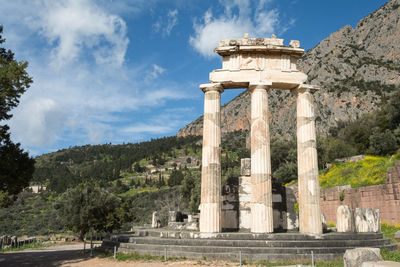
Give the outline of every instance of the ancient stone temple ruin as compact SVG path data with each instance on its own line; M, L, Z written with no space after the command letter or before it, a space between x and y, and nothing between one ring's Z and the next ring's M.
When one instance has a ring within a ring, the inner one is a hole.
M205 94L205 101L200 216L200 234L198 230L198 214L183 214L177 211L170 211L168 228L161 228L157 212L153 213L152 227L135 227L131 233L111 234L103 240L102 247L107 249L161 256L234 260L244 259L250 261L309 261L312 254L316 260L326 260L341 259L346 250L359 247L368 247L394 249L398 246L390 243L389 239L383 238L379 228L379 211L371 209L352 209L346 206L338 210L338 232L322 233L322 220L318 174L313 98L314 87L304 84L308 76L296 69L296 62L305 51L299 47L299 41L291 41L289 46L283 46L283 39L271 38L245 38L239 39L223 40L215 51L223 57L223 68L210 72L210 83L199 86ZM272 186L270 144L269 128L268 95L270 90L289 90L297 96L298 185L295 193L295 187ZM220 96L223 91L231 88L247 88L251 95L251 159L242 159L241 176L237 179L228 179L227 184L221 185L221 157ZM299 219L294 208L296 198L299 205ZM290 232L299 226L300 233ZM252 233L245 232L248 228Z
M270 140L268 101L268 94L270 90L289 90L297 96L298 183L299 189L299 232L305 234L322 234L322 228L320 198L314 114L313 93L318 89L305 83L308 76L296 69L296 63L305 51L300 46L299 41L291 40L288 46L284 46L283 39L279 39L274 36L270 38L249 38L246 33L245 38L222 40L214 51L222 57L222 69L213 70L210 74L210 83L199 85L205 95L204 110L201 194L200 215L200 233L217 233L222 231L221 174L221 146L220 103L221 95L226 89L247 88L251 95L251 205L250 230L254 233L273 233L273 217L272 194Z

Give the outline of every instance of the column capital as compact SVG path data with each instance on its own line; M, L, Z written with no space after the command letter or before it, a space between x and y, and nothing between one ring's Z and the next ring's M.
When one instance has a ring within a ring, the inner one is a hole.
M314 85L305 84L301 84L295 88L290 91L295 94L301 93L308 92L312 94L319 90L320 90L320 88Z
M254 83L250 83L248 89L249 91L253 91L255 89L262 89L269 90L271 88L272 84L272 82L270 81L263 81L265 82Z
M223 86L219 83L210 83L206 84L202 84L200 85L200 89L205 93L209 91L219 91L217 92L222 93L224 90Z

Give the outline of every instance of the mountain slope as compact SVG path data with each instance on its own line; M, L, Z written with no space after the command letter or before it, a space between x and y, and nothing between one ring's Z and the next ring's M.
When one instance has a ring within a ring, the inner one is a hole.
M389 96L394 87L400 85L400 0L392 0L360 21L354 29L348 25L333 33L312 49L306 52L303 57L298 63L298 68L308 75L308 83L321 86L321 90L314 95L316 107L316 121L317 131L323 134L327 132L330 127L336 125L338 121L354 120L364 113L371 112L379 107L382 95ZM286 136L295 134L296 116L296 99L290 92L279 90L270 90L269 105L271 113L271 119L270 124L272 135L281 135ZM250 107L250 98L248 92L244 92L221 108L221 120L222 132L230 132L242 129L249 129ZM202 116L179 131L177 136L202 135Z

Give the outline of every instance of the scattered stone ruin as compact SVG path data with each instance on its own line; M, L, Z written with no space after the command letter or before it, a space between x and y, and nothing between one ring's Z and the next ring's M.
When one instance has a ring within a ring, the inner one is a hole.
M354 210L349 207L350 206L342 205L337 208L337 217L336 224L337 232L349 232L347 233L353 232L364 233L373 232L377 233L381 231L380 225L380 221L379 210L375 210L370 208L357 208Z
M278 39L274 35L270 38L249 38L247 34L243 38L222 40L215 50L222 58L222 69L213 70L210 74L210 83L199 85L205 95L204 108L201 192L200 217L200 232L207 233L217 233L221 231L224 224L223 207L221 199L222 188L221 183L221 149L220 102L221 93L226 89L245 88L251 92L251 171L250 175L251 195L249 204L250 210L250 228L252 233L270 233L274 231L274 222L273 199L270 159L270 141L268 99L268 92L273 89L289 90L297 96L297 129L298 151L299 205L299 229L302 234L322 234L322 228L316 142L313 93L318 89L310 85L306 85L307 75L297 70L296 63L305 51L300 46L299 41L292 40L287 47L283 45L283 39Z
M4 236L0 236L0 249L4 249L6 247L19 247L27 244L36 243L37 241L36 237L24 238L26 239L19 240L17 236L2 235Z
M251 199L252 195L251 174L251 161L249 158L241 159L241 176L237 179L228 179L227 184L222 187L222 231L233 231L242 230L246 231L251 230ZM279 232L298 229L298 215L294 209L295 204L297 201L292 189L273 183L272 188L273 223L274 232Z
M323 214L326 216L328 222L335 222L337 214L336 213L337 208L342 205L348 205L351 209L362 208L366 208L379 209L381 221L390 224L396 224L400 223L400 162L396 162L394 167L388 168L385 180L383 184L356 188L351 188L350 186L332 187L334 188L321 189L320 201ZM296 188L294 188L295 193L296 195Z

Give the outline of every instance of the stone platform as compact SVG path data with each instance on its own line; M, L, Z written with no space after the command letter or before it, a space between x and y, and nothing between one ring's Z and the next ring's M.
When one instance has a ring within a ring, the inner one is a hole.
M257 234L249 233L224 233L206 234L197 232L183 231L173 231L161 229L138 229L135 233L114 234L103 240L102 248L111 249L117 245L118 251L127 252L125 253L134 252L145 255L150 255L163 256L166 248L168 257L186 257L186 258L238 260L240 251L244 260L251 261L267 260L272 262L281 261L294 260L298 261L311 259L312 251L316 260L330 260L342 258L345 250L360 247L370 247L394 249L398 246L390 243L389 239L385 239L381 233L327 233L319 236L294 233Z

